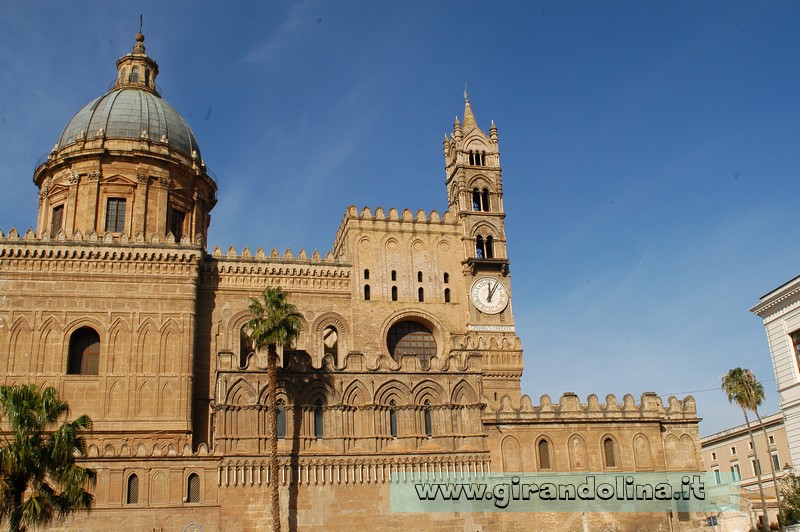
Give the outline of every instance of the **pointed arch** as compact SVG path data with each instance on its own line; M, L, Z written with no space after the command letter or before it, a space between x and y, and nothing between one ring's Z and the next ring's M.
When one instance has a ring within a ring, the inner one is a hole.
M361 381L357 379L350 383L343 394L343 404L349 406L362 406L369 403L371 398L369 392L366 387Z
M635 462L637 470L641 470L646 471L653 470L653 461L652 452L649 440L644 434L640 433L633 437L633 443Z
M375 393L375 402L382 405L388 405L391 399L395 399L398 405L403 404L407 404L411 396L411 392L407 385L399 381L393 380L383 384Z
M172 383L168 381L162 386L159 403L159 414L163 417L172 417L176 415L177 409L178 398Z
M679 470L680 459L679 458L679 439L673 434L668 434L664 439L664 450L667 466L667 470Z
M535 447L536 451L536 461L540 470L550 470L554 469L553 452L553 448L552 443L549 438L545 436L541 436L536 443Z
M243 379L239 379L230 387L226 396L225 404L239 406L252 405L256 404L256 399L257 395L255 390L250 383Z
M145 381L139 386L136 400L138 417L152 417L155 413L154 408L155 400L155 396L153 388L149 381Z
M123 416L125 411L124 404L124 393L122 387L118 381L114 381L108 391L106 403L106 413L107 417L112 418Z
M167 485L166 476L163 471L156 470L151 476L150 491L150 502L154 505L160 505L167 502Z
M161 331L161 340L159 352L159 369L161 374L177 374L180 370L182 358L181 354L180 345L181 336L180 329L175 321L170 319Z
M621 467L621 463L619 447L615 438L610 434L606 434L601 439L601 450L603 461L603 466L606 468L616 469Z
M455 386L451 395L451 404L467 405L479 403L476 392L472 386L464 380L460 380Z
M138 328L137 349L137 364L136 371L141 374L153 374L157 372L158 349L157 337L158 338L157 328L152 320L148 316Z
M415 386L412 391L412 400L416 405L423 405L425 400L429 400L433 404L440 404L448 402L447 401L446 393L441 385L431 380L424 380Z
M687 434L682 434L679 439L679 453L682 463L680 464L682 468L690 470L693 468L697 467L696 447L692 438Z
M522 467L519 442L514 436L508 435L502 441L501 446L503 461L503 471L507 473L514 472L521 472L523 468Z
M16 320L12 326L10 334L10 341L9 372L13 373L28 372L28 367L30 355L32 351L32 328L26 317L21 317Z
M586 446L584 439L579 434L573 434L568 440L568 448L570 460L570 466L571 470L585 470L588 468Z
M109 331L108 362L107 369L110 374L124 374L129 371L130 337L130 329L126 321L118 317L113 323Z

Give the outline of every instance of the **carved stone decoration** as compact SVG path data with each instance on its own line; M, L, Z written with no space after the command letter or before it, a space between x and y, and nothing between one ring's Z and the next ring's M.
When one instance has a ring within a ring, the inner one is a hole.
M73 174L68 177L68 181L70 185L76 185L80 182L81 176L78 174Z
M148 175L140 173L137 173L136 176L138 182L142 184L146 184L148 183L149 179Z
M94 172L90 172L87 176L88 181L92 182L96 182L99 181L100 176L100 172L96 171Z
M169 188L172 180L168 177L159 177L158 180L159 185L164 188Z

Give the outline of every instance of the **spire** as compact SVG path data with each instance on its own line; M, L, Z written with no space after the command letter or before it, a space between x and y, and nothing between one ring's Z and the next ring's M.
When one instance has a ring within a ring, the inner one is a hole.
M158 95L155 80L158 73L158 65L154 60L146 55L144 43L145 37L141 32L141 27L140 32L135 35L135 42L130 53L120 58L117 62L118 76L113 88L116 89L129 87L143 89Z
M496 142L498 140L497 129L493 120L491 121L490 132L490 138L494 141Z
M466 87L465 84L464 97L465 101L464 122L464 130L468 132L473 129L477 126L470 104Z

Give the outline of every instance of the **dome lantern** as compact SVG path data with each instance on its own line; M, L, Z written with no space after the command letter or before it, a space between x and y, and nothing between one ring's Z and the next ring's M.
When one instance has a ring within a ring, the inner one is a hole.
M134 87L152 92L158 94L155 83L155 79L158 74L158 65L154 60L146 55L144 43L145 37L141 32L135 35L135 43L131 52L120 58L117 62L118 76L113 89Z

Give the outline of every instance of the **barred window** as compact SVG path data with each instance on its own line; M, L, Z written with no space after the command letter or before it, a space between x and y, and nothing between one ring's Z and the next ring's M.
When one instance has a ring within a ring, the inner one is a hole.
M616 461L615 450L615 446L613 441L610 437L606 437L603 442L603 447L605 463L606 467L617 467Z
M187 484L187 494L186 501L190 503L195 503L200 502L200 480L199 476L195 473L191 473L188 477Z
M551 469L550 452L550 446L548 440L543 439L538 442L538 453L539 463L540 469Z
M127 485L126 500L126 504L138 504L139 500L139 477L135 474L131 474L128 479Z
M390 328L387 339L387 346L391 355L394 359L399 361L402 355L413 355L417 356L423 368L429 367L430 360L436 353L436 343L432 333L428 328L420 323L412 321L402 321L395 324Z

